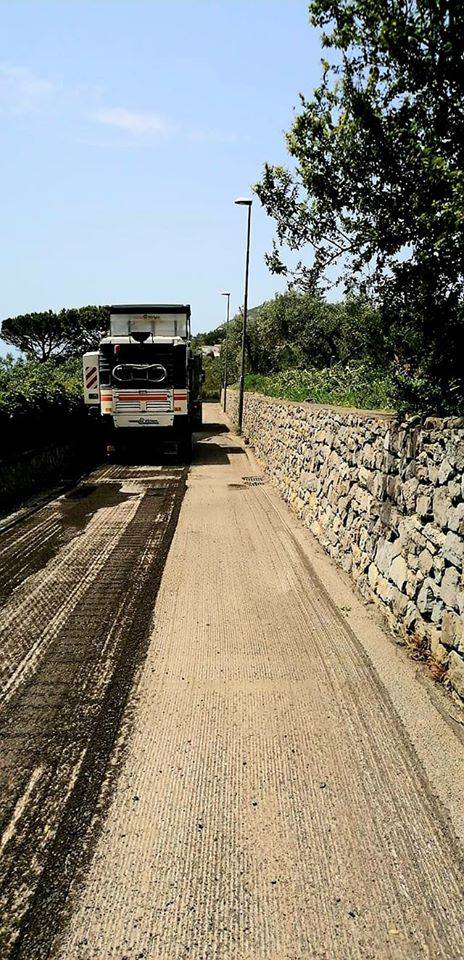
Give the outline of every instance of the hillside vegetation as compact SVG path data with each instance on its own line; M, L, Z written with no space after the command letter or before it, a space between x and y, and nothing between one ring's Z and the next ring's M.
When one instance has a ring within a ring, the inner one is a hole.
M392 373L393 356L387 339L383 333L378 314L363 297L351 297L339 303L329 303L319 296L289 291L249 311L246 350L246 389L299 401L391 409L395 406L395 390ZM207 382L217 385L221 382L225 349L228 354L228 383L234 383L238 380L242 325L242 317L238 315L230 322L227 337L225 326L220 326L208 334L197 337L197 344L222 342L222 355L220 359L207 358Z

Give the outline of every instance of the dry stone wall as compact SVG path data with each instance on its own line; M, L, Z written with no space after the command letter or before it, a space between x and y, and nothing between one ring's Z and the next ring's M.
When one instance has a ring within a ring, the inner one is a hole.
M281 493L328 552L352 577L363 596L381 606L394 632L430 657L437 676L442 676L459 695L464 698L464 419L410 419L403 423L386 414L294 403L254 394L245 395L244 432ZM228 413L233 421L237 416L237 393L231 390L228 394Z

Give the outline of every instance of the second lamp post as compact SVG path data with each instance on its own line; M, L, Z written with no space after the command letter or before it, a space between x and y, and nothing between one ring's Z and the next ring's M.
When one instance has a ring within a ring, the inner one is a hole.
M248 207L247 226L246 257L245 266L245 278L244 301L243 316L242 337L239 388L238 421L238 429L240 434L242 433L244 398L245 357L246 351L246 338L247 324L248 302L249 253L250 249L251 219L251 215L252 199L248 198L239 198L235 200L236 204Z

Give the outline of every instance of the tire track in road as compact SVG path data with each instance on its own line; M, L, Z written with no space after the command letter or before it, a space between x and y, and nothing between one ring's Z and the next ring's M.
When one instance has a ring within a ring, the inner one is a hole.
M8 550L16 561L11 567L14 588L2 609L3 648L3 690L10 698L0 714L0 825L2 852L0 879L0 957L38 959L48 955L49 935L57 923L70 881L78 863L125 703L148 638L156 594L185 489L186 470L107 468L92 475L89 495L91 508L65 498L55 502L24 531L21 524L16 529L17 537L0 538L0 550L4 549L4 570L8 570ZM39 553L35 571L24 583L17 585L18 570L31 568L31 544ZM55 529L57 515L62 521L50 554L50 544L42 551L44 529ZM47 929L46 943L41 941L41 931ZM48 562L40 569L40 557Z

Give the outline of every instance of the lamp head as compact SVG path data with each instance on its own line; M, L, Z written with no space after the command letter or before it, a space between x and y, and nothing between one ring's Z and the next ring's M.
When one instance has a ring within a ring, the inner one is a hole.
M253 202L251 198L248 198L240 197L235 200L235 204L240 205L251 206Z

